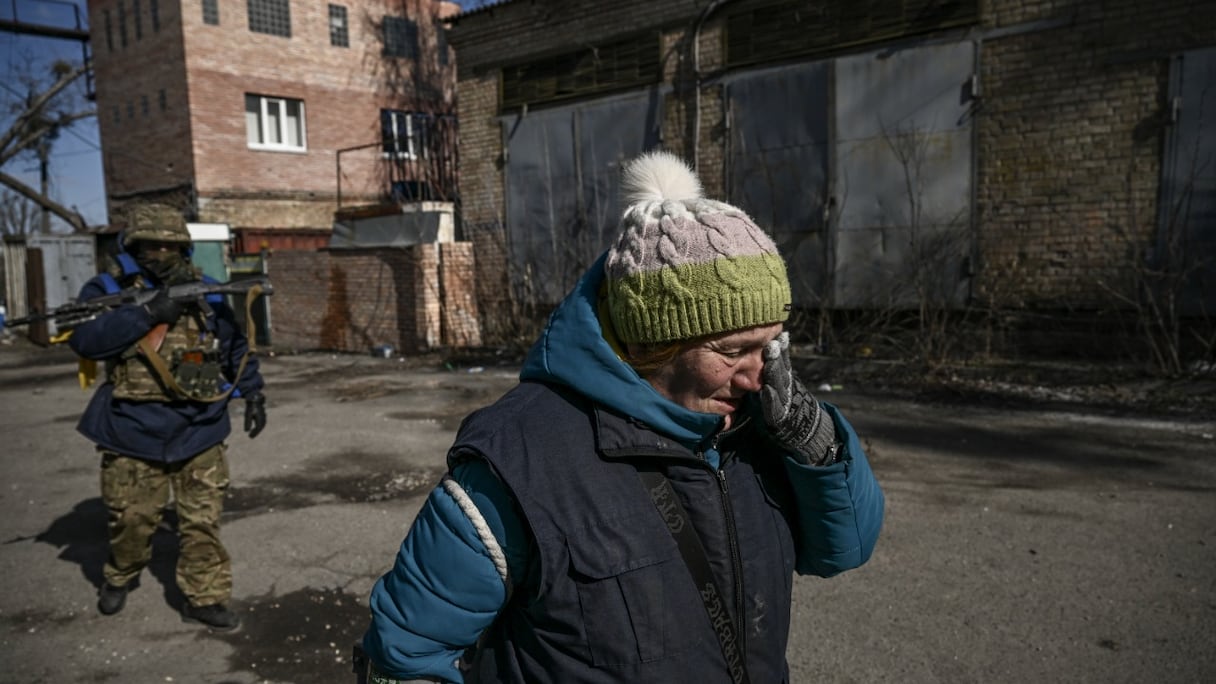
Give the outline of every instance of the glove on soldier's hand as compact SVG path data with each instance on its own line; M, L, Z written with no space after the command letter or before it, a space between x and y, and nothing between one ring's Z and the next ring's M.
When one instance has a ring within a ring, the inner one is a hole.
M182 307L168 296L167 290L159 289L152 299L145 303L144 308L156 324L164 323L171 324L181 316Z
M802 463L814 465L827 465L835 461L837 450L834 423L821 408L815 398L793 374L790 362L788 333L784 332L766 345L764 352L763 385L761 392L761 400L764 419L771 435L786 448Z
M247 398L246 402L244 420L244 429L251 439L256 437L265 427L267 420L265 405L265 398L263 394L257 393Z

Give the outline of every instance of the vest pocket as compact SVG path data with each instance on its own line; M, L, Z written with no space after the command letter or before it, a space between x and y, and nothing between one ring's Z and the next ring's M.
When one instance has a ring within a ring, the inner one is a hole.
M681 633L682 621L703 616L704 609L698 601L694 586L673 539L664 528L645 518L619 522L611 527L585 531L567 542L572 579L576 585L580 611L592 664L598 667L611 667L660 660L686 650L693 640L687 632Z

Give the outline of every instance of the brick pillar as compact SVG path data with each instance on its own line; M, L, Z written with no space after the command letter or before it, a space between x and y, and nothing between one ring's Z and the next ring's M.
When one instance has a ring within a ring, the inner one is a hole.
M475 253L472 241L440 244L441 269L443 301L442 318L442 343L446 346L458 348L482 346L475 282Z

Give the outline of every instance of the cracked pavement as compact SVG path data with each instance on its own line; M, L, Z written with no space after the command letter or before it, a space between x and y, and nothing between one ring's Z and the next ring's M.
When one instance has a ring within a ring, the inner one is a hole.
M820 397L838 404L860 432L888 499L887 523L870 564L830 580L797 577L789 655L792 682L961 681L1210 681L1216 678L1216 655L1208 642L1216 624L1216 422L1197 415L1136 417L1088 407L957 401L855 390L850 386ZM68 349L0 344L0 442L6 477L0 489L0 647L6 655L3 680L19 682L351 683L350 648L366 626L367 595L375 579L389 568L403 534L444 467L444 454L462 417L514 385L517 365L459 366L431 357L404 360L317 353L262 358L270 424L255 441L238 432L229 439L232 479L221 534L234 559L234 605L245 621L238 632L222 634L182 622L175 608L182 598L173 584L174 541L168 531L155 537L153 562L119 615L103 618L94 608L106 547L96 454L73 427L90 394L76 387L74 359Z

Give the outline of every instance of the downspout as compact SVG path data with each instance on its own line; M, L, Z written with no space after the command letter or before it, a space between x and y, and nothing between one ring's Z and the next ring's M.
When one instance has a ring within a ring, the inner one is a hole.
M720 7L733 0L713 0L700 14L695 24L692 39L693 74L694 86L693 105L692 168L695 173L699 170L700 111L701 74L699 56L699 42L703 26L711 14Z
M980 141L977 118L982 111L982 69L983 41L982 36L974 41L972 77L969 86L969 95L971 99L969 106L971 132L970 141L970 245L966 276L967 280L966 300L963 304L964 309L971 307L974 302L977 278L982 267L981 260L981 245L979 209L979 172L978 168L980 161L979 147Z

